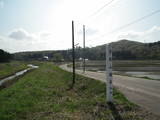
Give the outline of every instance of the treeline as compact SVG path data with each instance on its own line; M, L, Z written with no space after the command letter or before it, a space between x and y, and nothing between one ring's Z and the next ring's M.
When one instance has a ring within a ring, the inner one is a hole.
M133 59L141 60L146 59L159 60L160 58L160 40L159 42L149 43L142 43L133 41L125 40L119 40L121 41L111 43L113 52L113 59L116 60L135 60ZM49 51L25 52L23 52L14 54L15 57L14 58L18 60L43 60L44 55L49 57L49 60L62 61L62 60L67 61L71 61L72 59L72 50L70 49L68 50ZM106 55L106 51L105 45L103 45L99 46L90 48L88 46L85 50L85 54L83 48L79 47L76 47L75 50L75 57L77 60L84 57L90 60L105 60L106 58L105 53Z
M0 63L5 62L9 62L12 58L12 54L9 53L1 49L0 50Z

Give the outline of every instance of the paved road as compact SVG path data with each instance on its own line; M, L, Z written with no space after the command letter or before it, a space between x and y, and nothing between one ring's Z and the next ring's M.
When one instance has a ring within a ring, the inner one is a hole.
M148 80L140 78L129 77L125 76L115 75L113 77L113 85L117 88L131 101L146 109L147 109L153 113L159 115L160 117L160 81L152 80ZM92 78L100 80L104 82L106 81L105 73L94 72L86 71L84 75L81 70L76 70L76 73ZM70 71L72 71L72 69L67 67L67 65L61 65L60 67L65 70Z

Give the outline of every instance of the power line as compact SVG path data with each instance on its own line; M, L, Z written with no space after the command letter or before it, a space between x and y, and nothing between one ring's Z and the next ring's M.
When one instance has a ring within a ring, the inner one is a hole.
M86 21L84 20L92 17L96 15L97 14L106 7L110 5L111 3L115 1L116 0L112 0L110 1L101 7L93 13L90 15L84 18L80 21L77 22L81 23L81 21ZM77 21L77 20L76 19L76 21Z
M160 12L160 8L159 10L157 10L149 14L135 20L129 23L119 27L112 31L102 35L96 38L95 39L103 37L107 35L111 34L120 30L128 27L141 21L156 14ZM93 39L92 38L92 40L93 40Z
M110 1L104 5L92 14L91 13L90 17L95 15L101 11L103 9L108 6L113 2L116 0L112 0Z
M160 8L159 10L157 10L149 14L142 17L131 22L120 27L110 32L111 33L113 33L120 30L132 25L137 23L145 19L154 15L155 14L159 13L160 12Z

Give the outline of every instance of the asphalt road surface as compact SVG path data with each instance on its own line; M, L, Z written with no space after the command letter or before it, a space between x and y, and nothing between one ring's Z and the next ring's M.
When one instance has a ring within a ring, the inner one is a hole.
M148 110L155 114L160 116L160 81L153 80L149 80L141 78L127 77L128 76L113 75L113 85L121 91L129 100ZM76 70L76 73L92 78L105 82L106 82L106 78L105 73L85 71L87 72L83 73L82 72L81 70ZM63 69L71 72L73 70L70 68L68 68L66 64L64 65L59 66Z

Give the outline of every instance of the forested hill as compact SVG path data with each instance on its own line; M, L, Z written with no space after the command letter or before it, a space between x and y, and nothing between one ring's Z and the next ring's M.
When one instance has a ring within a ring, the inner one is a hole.
M113 51L113 59L119 59L127 60L132 59L130 60L137 59L160 59L160 40L159 42L149 43L144 43L127 40L119 40L121 41L113 42L111 43ZM72 59L72 51L70 50L60 50L58 51L44 51L26 52L16 53L15 56L16 59L25 60L41 60L44 56L48 56L50 60L58 60L63 59L67 61ZM105 45L102 45L98 46L90 48L86 48L85 51L85 55L87 59L92 60L105 60ZM77 47L75 51L76 55L76 59L83 57L83 50L81 47Z
M121 40L117 42L113 42L111 43L113 51L113 59L160 59L160 40L159 42L149 43L144 43L132 41L126 40ZM101 45L103 46L98 46L92 49L98 49L98 51L104 51L105 47L105 45Z
M1 49L0 50L0 63L5 62L9 62L12 58L12 54L9 53Z

